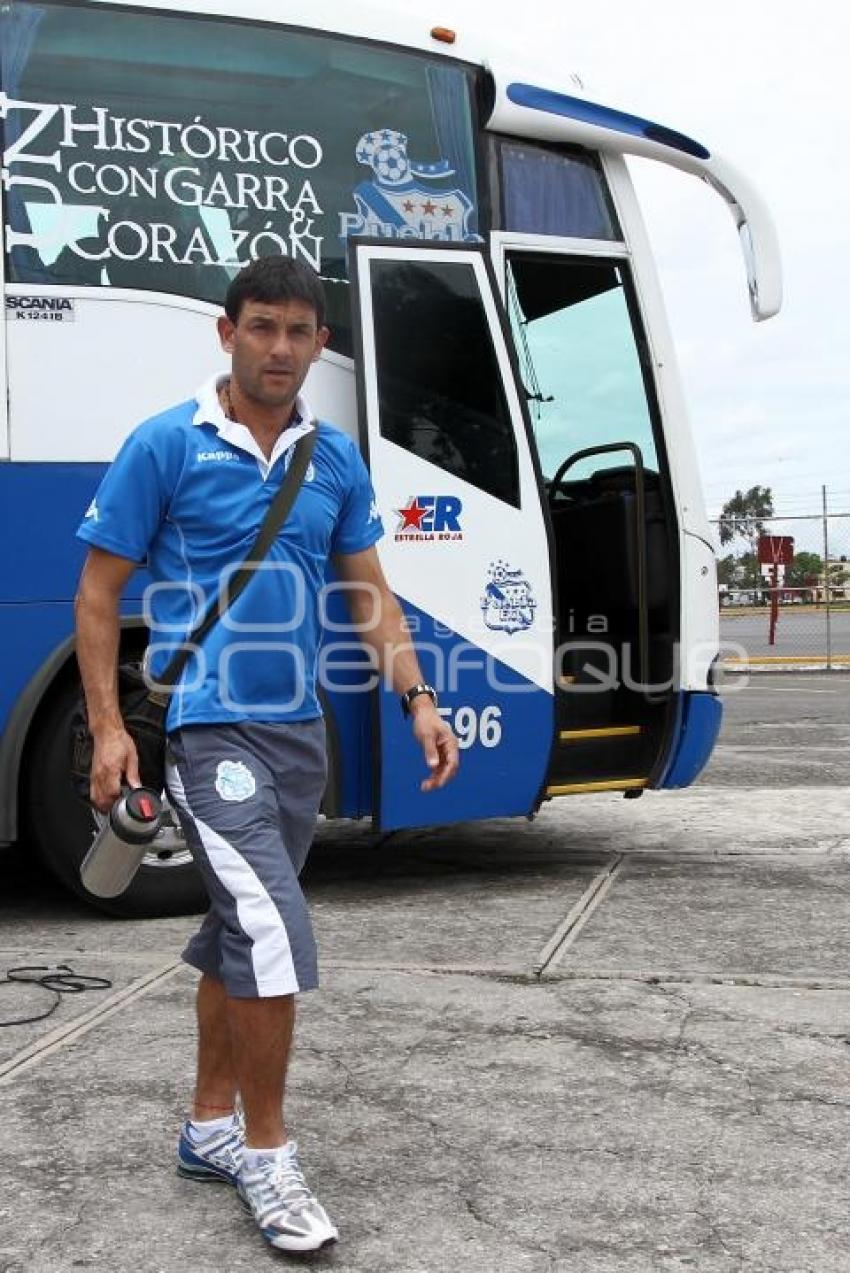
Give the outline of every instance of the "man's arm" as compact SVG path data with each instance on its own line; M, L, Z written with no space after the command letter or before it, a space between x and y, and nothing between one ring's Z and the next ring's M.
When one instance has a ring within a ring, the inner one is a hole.
M391 667L393 687L399 695L424 680L399 603L387 584L375 547L361 552L334 556L334 564L341 579L350 585L347 596L352 619L362 641L374 651L382 674ZM457 772L459 760L457 741L448 723L440 716L428 695L422 694L413 699L410 707L415 736L422 747L432 775L420 784L424 792L444 786Z
M122 778L132 787L141 785L135 745L124 727L118 700L117 672L120 637L119 603L124 587L136 567L135 562L97 548L91 548L82 572L75 601L76 627L76 652L85 694L89 723L94 743L90 799L96 807L105 812L121 794Z

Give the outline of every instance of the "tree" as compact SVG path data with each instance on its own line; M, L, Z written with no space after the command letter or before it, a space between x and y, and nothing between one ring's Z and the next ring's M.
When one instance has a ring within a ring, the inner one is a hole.
M805 551L796 553L791 564L786 569L785 582L788 587L803 588L811 585L812 579L816 582L821 579L823 571L823 560L817 553Z
M737 538L742 538L748 542L752 556L758 558L758 539L764 532L764 521L773 515L773 498L771 488L756 485L745 492L736 489L735 495L723 505L719 522L719 535L722 546Z
M828 582L831 589L842 589L850 579L850 574L842 563L837 562L833 563L828 564Z
M733 588L736 582L736 559L731 553L718 560L717 565L718 584Z
M737 561L737 578L738 586L742 588L757 591L764 587L764 580L761 574L761 569L756 555L752 553L743 553Z

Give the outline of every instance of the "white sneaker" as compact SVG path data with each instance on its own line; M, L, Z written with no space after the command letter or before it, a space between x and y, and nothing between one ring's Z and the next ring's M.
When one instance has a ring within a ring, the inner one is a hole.
M196 1180L223 1180L235 1186L241 1164L244 1145L244 1121L238 1112L229 1126L199 1141L192 1134L190 1121L186 1121L181 1129L178 1145L177 1157L178 1161L177 1170L180 1175Z
M297 1158L297 1143L290 1139L273 1157L261 1158L257 1165L250 1168L243 1163L237 1178L237 1190L243 1203L252 1213L264 1237L276 1249L293 1252L315 1251L338 1240L338 1232L325 1211L307 1185Z

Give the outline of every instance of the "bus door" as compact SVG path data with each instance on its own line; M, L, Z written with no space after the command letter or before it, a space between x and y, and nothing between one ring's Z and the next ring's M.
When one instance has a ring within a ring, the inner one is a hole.
M361 240L350 241L361 436L386 533L378 548L389 583L401 601L426 679L439 690L440 708L460 739L461 766L458 778L441 791L423 794L418 787L426 771L408 721L402 719L397 692L383 684L376 691L377 714L374 817L382 829L532 812L545 785L554 733L553 672L553 597L547 520L525 410L518 391L505 318L489 263L480 246Z
M5 227L3 221L2 201L0 204L0 295L2 299L4 311L3 331L0 335L0 461L10 459L9 438L7 372L7 339L9 315L7 309L5 274Z
M504 294L551 518L557 583L555 679L558 733L547 790L551 795L612 788L637 791L653 782L662 760L676 702L679 596L676 516L651 365L625 244L566 241L504 233L494 236L496 264Z

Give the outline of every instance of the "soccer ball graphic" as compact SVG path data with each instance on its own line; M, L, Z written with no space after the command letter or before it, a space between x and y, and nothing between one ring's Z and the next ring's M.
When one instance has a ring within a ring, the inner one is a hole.
M409 180L410 170L410 162L407 155L407 136L395 130L386 129L375 132L370 132L361 137L358 143L356 152L358 161L372 167L379 184L389 186L397 186Z
M375 156L374 170L381 184L398 185L409 177L409 164L405 147L397 145L384 145L379 148Z

